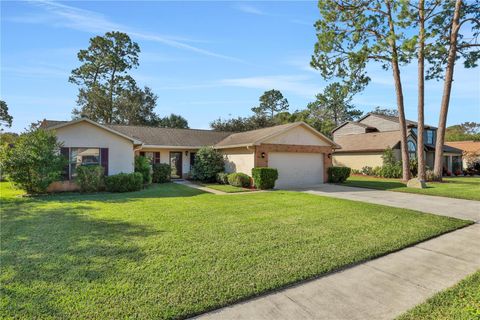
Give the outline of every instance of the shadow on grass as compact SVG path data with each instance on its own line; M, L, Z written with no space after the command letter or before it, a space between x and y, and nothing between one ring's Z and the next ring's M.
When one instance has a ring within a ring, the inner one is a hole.
M39 317L69 318L64 312L58 300L61 290L79 290L79 282L85 283L85 287L91 285L108 283L117 273L121 272L126 264L135 264L145 258L145 254L137 244L139 239L161 234L162 231L150 229L145 226L116 221L95 219L82 214L85 210L92 210L90 206L85 205L75 206L58 205L50 209L39 209L36 201L21 199L21 201L2 202L1 223L1 269L0 278L3 309L0 313L2 317L22 317L22 314L35 314ZM83 299L89 299L84 294Z

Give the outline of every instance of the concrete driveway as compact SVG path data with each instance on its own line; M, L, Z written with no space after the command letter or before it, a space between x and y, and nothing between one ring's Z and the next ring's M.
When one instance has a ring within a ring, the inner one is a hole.
M415 210L445 216L474 221L480 223L480 201L457 199L443 197L396 192L352 187L330 184L322 184L302 189L297 189L297 191L302 191L311 194L365 202L390 206Z

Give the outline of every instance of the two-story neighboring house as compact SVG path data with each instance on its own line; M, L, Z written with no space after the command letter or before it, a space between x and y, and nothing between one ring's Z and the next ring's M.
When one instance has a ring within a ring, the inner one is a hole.
M398 118L372 113L370 113L356 121L348 121L335 128L332 132L334 142L341 146L341 149L336 150L333 156L333 164L337 166L345 166L359 170L366 166L372 167L383 166L382 155L385 149L389 147L393 149L396 159L401 160L400 146L401 134ZM437 129L436 127L425 125L424 140L424 152L426 164L429 168L433 168L434 162L436 133ZM452 172L453 169L461 168L462 164L462 150L445 145L443 146L444 161L444 170ZM413 121L407 120L408 137L408 150L410 158L416 158L417 154L417 123Z

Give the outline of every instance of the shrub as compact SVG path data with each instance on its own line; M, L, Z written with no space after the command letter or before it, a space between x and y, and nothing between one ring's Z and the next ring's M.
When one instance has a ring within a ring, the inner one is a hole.
M410 159L409 162L409 169L412 176L415 177L418 175L418 161L415 157L415 159Z
M402 167L399 161L395 164L391 165L386 165L382 166L380 173L380 176L384 178L398 178L402 177Z
M427 181L434 181L438 180L435 175L435 174L433 170L426 170L425 176L426 180Z
M145 184L150 184L152 181L151 167L151 163L149 159L143 156L136 156L135 159L135 172L137 172L141 173L144 185Z
M393 165L397 162L393 152L393 148L389 147L385 149L382 155L383 165Z
M239 187L243 187L245 188L250 187L250 177L247 175L243 173L232 173L228 175L228 183L233 186Z
M124 192L137 191L142 189L143 183L143 178L142 174L138 172L132 173L122 173L105 177L105 182L106 190L110 192Z
M253 168L252 171L252 175L254 182L255 187L259 189L265 190L266 189L273 189L275 185L275 182L278 178L278 170L274 168Z
M351 171L352 170L348 167L341 167L331 166L333 167L329 167L327 171L328 175L328 182L333 183L341 183L346 181L350 175Z
M216 179L217 183L222 184L228 184L228 174L223 172L219 172L218 174L217 172Z
M171 167L169 164L163 163L157 163L153 165L153 169L152 180L155 183L162 183L169 182L171 178Z
M201 147L195 155L195 161L192 170L192 175L193 179L202 181L207 182L215 182L217 173L224 171L224 163L223 156L217 151L211 147Z
M377 176L381 176L382 168L383 167L377 166L373 168L372 171L372 175Z
M77 166L76 171L77 175L75 181L79 186L81 192L96 192L101 190L104 185L103 181L104 175L104 168L98 165L88 166L82 165L78 167Z
M361 170L357 169L351 169L351 174L361 174Z
M67 160L59 152L61 145L57 140L54 132L41 129L32 129L32 130L19 136L14 146L3 145L0 154L0 161L2 174L6 174L15 185L25 190L29 193L42 193L46 192L48 186L53 182L61 179L64 168L67 164Z
M361 170L361 174L370 176L373 175L373 171L372 167L368 166L363 166Z

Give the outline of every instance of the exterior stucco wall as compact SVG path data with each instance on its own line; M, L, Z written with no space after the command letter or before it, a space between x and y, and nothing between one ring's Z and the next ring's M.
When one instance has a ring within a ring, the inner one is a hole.
M117 135L108 131L86 122L81 122L60 128L55 131L59 141L62 142L64 147L79 147L102 148L108 148L109 152L108 159L109 159L108 164L109 175L120 173L122 172L129 173L134 171L134 154L132 141Z
M225 172L229 173L238 172L244 173L250 176L252 175L251 171L255 164L255 156L253 148L249 149L245 148L234 148L230 149L224 149L219 151L224 155L225 159Z
M349 167L353 169L359 170L366 166L372 167L382 166L383 163L381 151L376 153L363 153L341 154L333 154L333 166Z
M272 144L295 145L299 145L322 146L329 146L330 144L320 138L309 130L303 127L295 127L277 136L271 138L263 142L266 144Z

